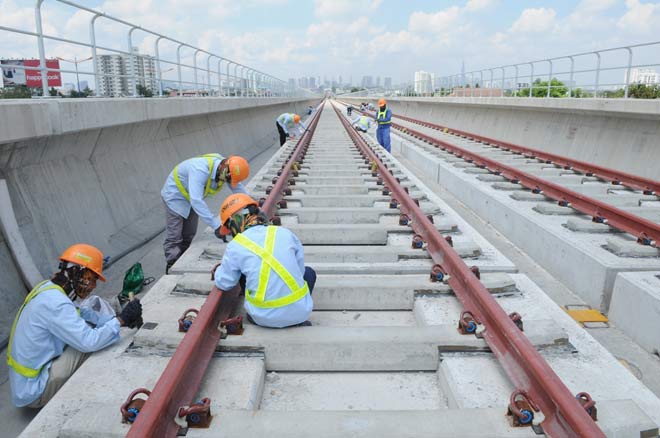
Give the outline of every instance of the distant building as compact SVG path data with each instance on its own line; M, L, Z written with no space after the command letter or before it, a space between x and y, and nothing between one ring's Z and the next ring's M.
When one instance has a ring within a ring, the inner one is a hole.
M89 87L88 81L87 80L83 80L78 83L79 87L80 90L82 91Z
M289 78L288 81L288 85L290 89L292 89L296 87L296 82L295 78Z
M659 74L656 70L648 68L630 69L630 84L637 84L652 85L660 83L660 79ZM627 75L627 71L624 75L624 81L626 81Z
M158 94L155 71L155 62L154 58L148 55L140 55L134 46L132 57L128 55L98 55L98 70L101 75L99 78L99 86L98 95L113 97L129 96L133 95L133 78L128 76L133 76L135 79L135 85L142 85L154 94ZM81 81L80 84L82 89L84 81Z
M377 76L376 81L376 87L380 87L381 85L381 77L379 76Z
M390 77L385 77L384 80L384 88L388 89L392 88L392 78Z
M309 88L313 89L317 88L316 78L314 77L309 77Z
M374 83L373 78L372 76L363 76L362 81L362 87L365 88L372 88L374 87Z
M435 74L423 71L419 71L414 73L414 92L421 94L429 94L434 92L435 86Z

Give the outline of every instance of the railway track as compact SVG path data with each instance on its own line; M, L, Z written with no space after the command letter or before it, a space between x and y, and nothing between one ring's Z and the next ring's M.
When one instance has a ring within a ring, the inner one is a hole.
M222 320L236 316L236 291L213 290L208 273L222 256L225 245L208 233L197 241L143 299L145 324L132 338L92 356L24 434L48 428L60 436L85 436L102 429L106 436L175 436L179 432L191 437L268 436L272 437L389 436L441 437L502 436L624 436L656 433L660 415L660 402L533 283L409 171L366 136L354 134L328 101L315 114L310 131L297 143L288 142L253 178L248 187L263 203L263 209L297 234L305 246L305 261L318 272L311 327L272 330L245 323L243 334L224 334L217 327ZM146 400L133 422L120 422L119 406L138 387L151 393L135 396ZM177 331L177 320L190 309L200 310L187 333ZM208 407L213 417L208 428L187 428L205 420ZM87 388L83 397L76 388Z

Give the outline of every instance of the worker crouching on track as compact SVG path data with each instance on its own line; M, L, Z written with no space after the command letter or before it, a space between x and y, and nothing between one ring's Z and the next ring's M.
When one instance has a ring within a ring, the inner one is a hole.
M228 197L221 206L220 214L223 225L230 230L233 240L227 245L220 265L214 269L213 276L216 286L222 290L229 290L239 283L243 274L245 278L245 308L251 322L264 327L278 328L312 325L308 320L314 304L311 295L316 279L316 274L314 270L304 265L304 257L303 246L294 233L284 227L268 225L268 219L259 208L256 201L244 194L236 194Z
M367 116L359 116L353 120L352 126L357 130L361 131L366 133L372 126L373 122L373 119Z
M60 257L59 271L49 280L43 281L30 292L19 309L12 326L7 353L7 362L9 366L9 378L13 404L18 407L40 408L50 400L91 353L107 347L120 339L120 326L135 327L141 323L142 308L139 300L133 300L124 307L120 316L113 318L94 328L87 324L68 295L72 291L81 299L87 298L96 286L97 280L106 281L102 274L103 254L97 248L84 244L76 244L64 251Z
M249 163L241 156L230 156L226 158L219 154L212 153L188 159L176 166L169 175L161 191L161 195L165 204L166 222L166 236L163 244L166 261L166 274L170 268L189 247L196 233L199 217L214 230L216 237L223 238L221 231L221 225L217 217L211 213L204 199L208 196L213 195L220 191L224 183L230 183L230 190L234 193L248 193L241 182L249 176Z
M301 121L299 114L287 113L282 113L276 120L276 126L278 130L280 142L280 147L284 145L289 137L293 139L295 136L295 131L302 135L306 129L305 125Z
M378 102L379 109L377 115L376 122L378 123L377 134L377 141L387 152L391 153L390 132L392 112L387 106L386 100L381 98Z

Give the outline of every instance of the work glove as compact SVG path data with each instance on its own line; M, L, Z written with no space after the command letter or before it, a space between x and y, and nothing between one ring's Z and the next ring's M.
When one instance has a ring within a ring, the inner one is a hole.
M139 327L142 323L142 306L138 298L133 300L129 302L123 309L121 313L120 317L124 324L124 326L131 328Z

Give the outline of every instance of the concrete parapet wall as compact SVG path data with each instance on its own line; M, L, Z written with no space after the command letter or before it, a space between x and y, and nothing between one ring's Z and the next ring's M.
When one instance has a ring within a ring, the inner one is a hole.
M250 159L275 144L277 136L274 119L284 111L303 113L308 104L317 104L318 100L275 99L170 98L164 99L93 99L24 101L17 100L0 103L0 178L6 178L19 226L37 266L45 277L56 267L56 258L64 248L75 242L84 242L98 246L107 255L118 254L164 227L160 191L167 175L179 161L203 153L240 154ZM13 266L4 241L0 237L0 260L4 262L0 280L0 296L6 304L8 296L23 295L24 288ZM3 322L12 318L16 307L11 299L12 305L0 312L0 341L4 338L6 326Z
M654 179L660 179L660 167L656 165L660 160L660 100L610 99L553 99L507 98L388 98L389 105L394 113L416 118L545 151L585 161ZM340 100L355 103L368 100L365 98L344 98Z

